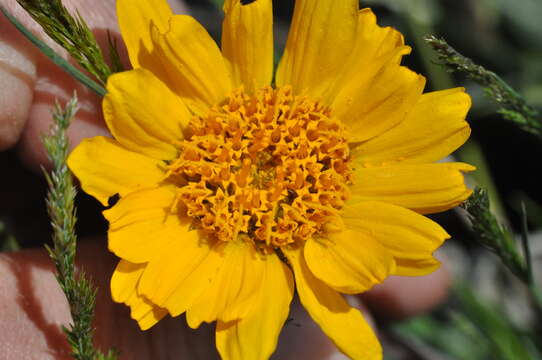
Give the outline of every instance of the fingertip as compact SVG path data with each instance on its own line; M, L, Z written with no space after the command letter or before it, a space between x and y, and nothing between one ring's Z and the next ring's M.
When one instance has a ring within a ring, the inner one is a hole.
M451 276L444 260L441 267L434 272L428 275L417 277L391 276L382 283L376 286L370 291L362 295L362 299L367 305L377 316L393 320L399 320L424 313L444 302L448 295L451 283Z

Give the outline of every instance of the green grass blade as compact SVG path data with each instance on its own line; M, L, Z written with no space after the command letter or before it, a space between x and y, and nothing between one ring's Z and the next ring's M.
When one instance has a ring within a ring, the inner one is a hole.
M7 19L31 42L46 56L72 76L97 94L103 97L107 93L105 89L56 53L53 49L35 36L20 22L3 7L0 4L0 10Z

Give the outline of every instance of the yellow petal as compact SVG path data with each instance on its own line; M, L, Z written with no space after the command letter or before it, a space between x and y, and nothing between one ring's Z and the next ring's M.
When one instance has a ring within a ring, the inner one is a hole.
M397 259L396 261L397 265L396 274L403 276L420 276L427 275L435 271L440 268L441 264L436 258L429 258L417 260L407 259Z
M253 244L246 242L232 242L220 246L223 258L223 264L205 292L200 297L196 303L187 312L187 321L190 327L197 328L203 322L211 322L217 320L228 322L242 318L247 315L254 300L261 286L261 280L265 273L267 265L266 257L256 252Z
M402 56L410 52L410 48L404 45L403 38L400 33L389 27L383 28L376 25L376 18L370 9L364 9L357 15L357 30L355 42L350 57L343 60L344 71L340 74L334 87L329 93L333 114L348 125L351 135L350 142L357 142L365 141L378 135L400 123L415 105L423 90L425 83L425 79L406 68L399 65Z
M197 230L189 230L185 228L184 233L162 248L158 254L149 262L140 282L139 291L157 305L166 308L172 316L176 316L186 311L210 284L223 262L223 258L219 251L213 248Z
M157 159L168 160L175 158L178 154L177 145L183 138L183 130L191 116L183 102L149 71L142 69L137 69L131 71L115 74L110 77L107 84L108 93L105 97L103 103L103 110L106 123L112 134L122 145L131 150Z
M169 27L169 19L173 14L166 0L157 0L153 1L143 0L117 0L117 14L122 37L126 45L132 66L136 68L140 66L141 58L148 58L153 49L153 44L151 40L151 24L157 27L164 33Z
M431 254L449 237L445 230L436 223L422 215L402 207L375 201L367 201L355 203L347 203L344 208L343 219L346 227L370 235L390 253L395 257L397 264L395 275L411 275L413 271L418 273L425 270L419 266L428 266L427 272L434 270L436 261Z
M203 26L190 16L182 15L174 15L170 21L170 30L163 35L153 27L152 36L155 47L154 57L163 64L164 73L161 78L168 86L180 96L189 107L191 111L199 115L205 115L209 107L220 104L230 93L232 88L230 75L219 48Z
M223 360L244 359L264 360L269 358L275 350L280 332L289 314L289 307L294 291L294 280L290 269L275 256L268 256L265 262L266 268L262 278L260 288L250 305L250 314L241 320L227 323L218 320L216 330L216 345Z
M356 168L354 183L351 188L353 202L371 200L382 201L411 209L424 214L444 211L458 205L470 196L472 191L465 186L463 173L472 171L476 169L470 165L462 163L435 163L436 164L401 165L372 168Z
M110 209L103 212L104 216L110 223L108 237L109 250L122 258L135 263L147 262L152 259L155 254L163 249L168 243L186 235L188 224L183 223L178 213L171 211L175 201L174 188L166 187L158 187L134 192L122 198Z
M310 271L300 251L285 250L285 254L289 260L294 272L296 283L296 288L301 302L312 318L343 353L355 360L382 360L382 349L376 336L359 311L349 306L342 296L313 275Z
M314 98L323 98L328 90L334 85L344 68L345 59L351 54L355 40L359 5L357 0L297 0L285 50L277 71L276 82L278 86L291 85L295 95L309 95Z
M131 312L131 317L138 322L138 324L141 330L146 330L150 328L167 315L167 310L156 306L146 298L134 292L130 298L126 301L126 305L130 306Z
M112 297L115 302L121 303L126 302L137 289L137 285L146 265L145 263L137 264L121 259L117 265L113 273L110 284Z
M361 79L345 84L332 106L333 114L347 125L350 135L349 142L355 142L365 141L379 135L400 123L413 108L422 94L425 84L425 78L404 67L397 65L391 56L386 65L372 77L371 68L361 72L366 79ZM400 55L402 50L397 50Z
M244 6L240 0L226 0L224 6L225 16L222 33L222 51L232 76L234 88L243 85L246 91L251 92L270 84L273 76L273 13L271 0L257 0Z
M149 329L167 314L167 310L156 306L151 302L137 292L137 286L141 276L145 268L145 264L136 264L121 260L118 264L113 274L111 281L111 287L112 297L114 301L124 303L131 308L131 317L138 322L139 326L143 330Z
M470 134L470 128L465 118L471 104L470 96L464 92L464 88L456 88L423 94L413 109L404 120L396 126L382 134L356 147L352 154L364 166L374 166L387 165L395 163L421 163L438 161L453 152L467 140Z
M68 166L79 180L84 191L93 196L104 205L108 205L108 199L117 193L122 197L128 193L145 187L154 186L164 178L164 172L159 166L158 161L137 153L127 150L114 140L106 137L96 137L85 139L73 150L68 159Z
M319 279L335 290L343 293L354 294L363 292L382 282L386 277L395 271L395 263L392 255L380 244L364 232L348 228L342 231L328 234L326 239L310 239L305 245L303 254L311 272Z
M376 17L370 9L367 8L359 11L357 18L357 27L355 41L351 54L348 59L344 59L344 67L334 86L329 92L329 100L332 101L344 88L346 84L353 85L357 83L367 83L386 65L395 65L399 64L402 57L410 52L410 48L405 46L402 34L390 27L381 27L377 25Z

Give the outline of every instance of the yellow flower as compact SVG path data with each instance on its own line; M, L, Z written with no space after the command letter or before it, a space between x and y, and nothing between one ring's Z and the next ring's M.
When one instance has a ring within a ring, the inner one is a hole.
M165 0L118 0L118 17L133 69L110 77L103 107L106 122L114 138L97 137L83 141L73 152L68 163L86 191L107 206L109 197L119 193L120 201L103 213L109 222L109 249L121 258L111 280L112 299L127 304L142 329L148 329L168 313L173 317L185 313L189 325L195 329L203 322L216 322L216 345L224 359L267 359L274 351L280 331L288 315L295 286L302 305L339 348L352 359L382 359L381 346L359 311L348 305L342 294L362 293L392 274L412 276L430 273L440 265L431 255L449 235L438 225L422 215L452 208L470 196L462 174L474 168L463 163L434 163L464 144L471 130L464 120L471 101L462 88L422 94L426 79L400 65L401 57L410 51L401 34L390 28L379 27L371 10L358 8L358 0L297 0L288 41L273 84L272 0L226 1L221 50L204 29L192 17L172 14Z

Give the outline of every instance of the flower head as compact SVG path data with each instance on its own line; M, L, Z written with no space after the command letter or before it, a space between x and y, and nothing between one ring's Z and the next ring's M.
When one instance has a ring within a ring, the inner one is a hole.
M409 52L397 30L379 27L370 9L358 10L358 0L297 0L287 45L273 82L272 0L256 0L246 5L238 0L226 0L221 50L192 17L172 14L165 0L117 0L119 21L133 69L110 77L103 105L104 117L114 138L97 137L83 141L73 152L68 163L81 182L83 189L107 206L109 197L119 193L120 201L103 213L109 222L109 249L121 258L111 280L113 300L128 304L142 329L148 329L168 313L173 317L185 312L188 324L195 329L203 322L216 322L216 342L223 359L266 359L274 351L280 331L286 319L295 287L305 309L341 350L353 359L381 359L381 347L359 311L349 306L341 294L360 294L391 275L424 275L440 266L432 254L449 235L439 226L422 215L452 208L470 196L461 173L474 169L463 163L433 163L454 151L468 138L470 130L464 119L471 100L461 88L423 94L425 78L400 65L401 57Z

